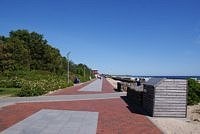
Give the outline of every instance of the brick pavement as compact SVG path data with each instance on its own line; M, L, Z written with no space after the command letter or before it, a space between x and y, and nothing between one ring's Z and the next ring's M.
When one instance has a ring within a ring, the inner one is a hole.
M68 110L81 111L99 112L98 124L97 129L97 134L139 134L143 133L154 134L158 134L162 132L151 122L143 115L133 111L135 110L130 108L130 107L122 98L111 99L91 100L68 101L52 102L40 102L20 103L0 108L0 132L20 121L41 110L42 109ZM90 92L84 92L82 93L77 90L84 86L90 83L86 83L81 85L67 89L61 90L53 94L59 95L68 94L86 94L84 93L93 94ZM102 87L102 92L107 93L114 92L112 85L108 81L104 79Z
M80 91L90 91L101 92L102 90L103 79L96 79L95 81L84 87L79 90Z
M114 93L115 91L114 92L114 88L104 77L102 84L102 91L98 92L94 91L79 91L80 89L86 86L92 82L95 80L93 80L89 82L87 82L77 86L67 88L60 90L57 91L51 94L47 94L50 95L67 95L82 94L89 94L104 93Z
M79 111L65 110L64 110L43 109L38 112L30 116L24 120L17 123L11 127L3 131L3 134L67 134L65 133L72 134L94 134L96 133L98 118L98 112Z
M117 99L110 99L100 100L78 101L56 102L46 102L24 103L19 103L15 105L4 107L0 110L0 131L1 131L18 122L26 118L36 112L42 109L46 109L67 110L84 111L99 112L99 115L97 131L98 134L114 134L118 133L127 134L136 134L143 133L156 134L161 133L159 129L155 126L143 115L133 113L127 108L127 104L121 99Z

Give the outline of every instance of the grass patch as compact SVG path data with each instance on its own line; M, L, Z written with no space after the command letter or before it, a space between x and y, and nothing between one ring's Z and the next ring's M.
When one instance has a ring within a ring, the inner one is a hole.
M20 88L0 88L0 96L6 96L4 95L8 96L6 95L12 96L16 96L17 92Z

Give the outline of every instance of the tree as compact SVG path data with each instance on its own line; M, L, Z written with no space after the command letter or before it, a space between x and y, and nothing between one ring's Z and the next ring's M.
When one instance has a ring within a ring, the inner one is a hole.
M25 47L22 41L16 38L10 38L7 43L8 48L11 53L12 51L12 59L14 62L14 64L13 69L16 70L25 69L29 69L30 67L30 58L28 49Z
M33 70L43 70L59 74L63 74L67 72L66 71L68 61L67 61L66 57L62 57L59 50L56 48L52 47L42 35L35 32L30 32L27 30L18 30L14 31L10 31L9 37L1 36L0 37L0 71L2 72L6 70L22 70L26 69ZM82 78L85 77L84 79L89 78L90 72L91 71L86 65L82 64L76 64L72 62L74 61L69 61L70 63L70 70L71 76L76 76L76 75Z

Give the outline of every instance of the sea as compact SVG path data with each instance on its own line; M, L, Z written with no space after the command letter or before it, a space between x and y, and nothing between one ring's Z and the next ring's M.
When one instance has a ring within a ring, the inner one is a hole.
M160 78L175 79L187 79L192 78L193 79L200 80L200 76L144 76L140 75L142 76L138 75L114 75L117 76L122 77L137 78Z
M161 78L174 79L187 79L192 78L193 79L200 80L200 76L137 76L131 75L131 77L145 78Z

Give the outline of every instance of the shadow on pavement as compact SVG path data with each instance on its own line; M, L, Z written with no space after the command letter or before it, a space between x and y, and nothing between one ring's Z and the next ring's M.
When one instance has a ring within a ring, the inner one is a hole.
M121 90L114 88L112 89L116 92L123 92Z
M126 102L128 106L126 107L133 113L139 114L143 115L148 116L147 112L145 112L145 111L142 107L142 106L138 104L133 102L134 101L129 100L127 96L121 96L121 99Z

